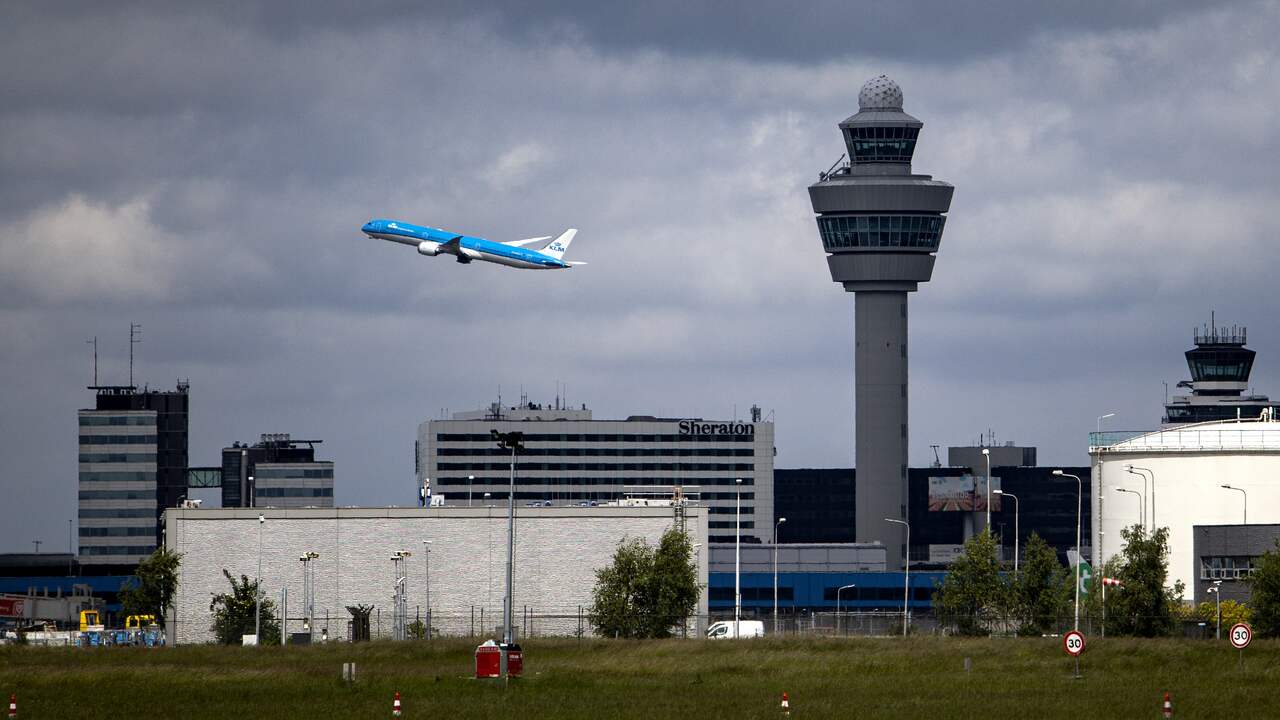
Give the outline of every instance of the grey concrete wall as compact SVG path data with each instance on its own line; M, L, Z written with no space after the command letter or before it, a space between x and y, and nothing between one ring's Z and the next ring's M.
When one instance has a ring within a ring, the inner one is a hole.
M430 604L433 627L444 634L461 635L484 626L491 629L501 622L506 556L506 506L500 507L281 509L169 509L166 514L168 548L184 554L172 622L174 643L211 642L209 603L212 595L230 589L221 569L255 578L259 560L260 527L263 593L278 604L281 587L289 590L289 632L302 631L303 571L299 556L309 551L321 554L313 563L317 630L327 625L330 638L347 637L347 605L367 604L379 609L372 632L390 636L393 580L392 552L408 549L408 604L410 616L427 615L427 561L422 540L430 540ZM608 565L619 540L640 536L653 544L674 523L670 508L552 508L517 508L515 602L517 628L524 605L538 615L561 614L564 619L537 621L536 634L572 634L577 628L577 608L589 606L597 569ZM703 544L698 553L699 581L705 588L707 520L703 508L688 509L688 529L694 542ZM699 602L699 614L706 615L705 595ZM259 527L259 511L267 520Z

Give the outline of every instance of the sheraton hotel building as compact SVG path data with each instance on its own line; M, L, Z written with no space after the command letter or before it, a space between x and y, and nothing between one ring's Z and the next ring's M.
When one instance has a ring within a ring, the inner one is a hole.
M701 419L631 416L624 420L595 420L590 410L525 404L504 408L497 403L482 411L454 413L450 419L426 421L419 426L415 465L419 484L434 496L445 496L448 506L506 504L511 475L511 453L495 444L490 431L523 431L525 448L519 453L515 495L517 504L598 504L624 498L670 500L676 487L709 513L709 542L734 542L737 504L741 500L743 542L770 542L774 510L773 493L774 423L761 420L759 408L753 408L750 421L706 421Z

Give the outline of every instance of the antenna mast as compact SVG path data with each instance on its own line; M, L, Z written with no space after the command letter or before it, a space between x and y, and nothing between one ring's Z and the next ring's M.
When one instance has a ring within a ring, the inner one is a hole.
M98 347L97 338L95 335L92 340L86 340L85 342L93 346L94 373L93 378L93 384L96 388L98 385Z
M133 345L141 343L141 324L130 323L130 343L129 348L130 356L129 379L129 386L134 387L133 374L133 364L134 356Z

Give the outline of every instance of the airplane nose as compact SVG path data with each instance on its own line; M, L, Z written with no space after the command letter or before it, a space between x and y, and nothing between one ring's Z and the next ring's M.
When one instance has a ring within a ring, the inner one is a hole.
M365 223L362 227L362 232L371 233L375 231L375 227L373 221Z

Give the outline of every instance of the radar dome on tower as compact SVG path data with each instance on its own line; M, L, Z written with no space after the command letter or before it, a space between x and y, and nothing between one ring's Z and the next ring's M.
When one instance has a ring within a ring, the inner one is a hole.
M903 94L899 85L885 75L882 74L869 80L864 84L859 93L859 110L894 109L901 110L903 106Z

